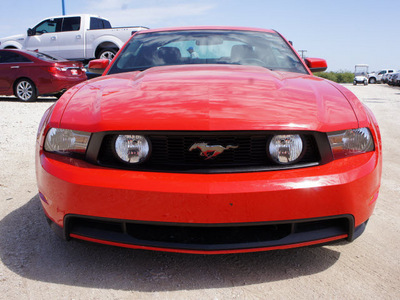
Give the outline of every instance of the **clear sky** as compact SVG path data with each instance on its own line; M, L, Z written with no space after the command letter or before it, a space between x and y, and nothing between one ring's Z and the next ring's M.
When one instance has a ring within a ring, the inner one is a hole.
M353 72L355 63L369 64L371 71L387 68L400 69L400 0L274 0L167 0L65 0L66 14L76 14L87 13L99 15L110 20L112 26L144 25L151 28L196 25L227 25L275 29L294 43L295 50L307 50L306 56L325 58L328 63L328 71L348 70ZM62 0L0 0L1 5L0 16L0 38L26 32L28 27L32 27L45 18L62 14Z

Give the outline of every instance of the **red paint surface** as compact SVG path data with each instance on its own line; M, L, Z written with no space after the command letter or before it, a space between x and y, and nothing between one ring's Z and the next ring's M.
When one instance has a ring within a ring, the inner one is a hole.
M353 111L351 103L334 87L327 81L303 74L279 72L273 72L261 67L252 66L218 65L183 65L181 66L155 67L143 72L126 73L104 77L88 82L70 101L68 109L64 113L60 127L71 129L77 129L90 132L125 129L131 130L296 130L334 131L358 127L357 118Z
M59 159L58 155L41 153L40 158L40 165L37 170L39 189L45 196L49 204L43 207L58 225L63 226L63 219L65 214L91 215L99 217L147 221L187 223L234 223L305 219L346 214L354 215L356 227L366 221L372 213L374 203L370 203L371 197L376 194L379 187L380 173L378 156L374 153L369 153L335 161L322 166L293 170L252 173L222 174L181 174L127 171L97 167L84 162L68 158Z

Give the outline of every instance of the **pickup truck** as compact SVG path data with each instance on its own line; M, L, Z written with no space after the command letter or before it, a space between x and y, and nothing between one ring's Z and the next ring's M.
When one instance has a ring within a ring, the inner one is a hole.
M32 28L28 29L26 34L12 36L0 39L0 49L18 49L37 50L51 55L73 60L79 60L86 61L95 58L112 59L117 52L130 37L135 32L148 28L140 26L130 27L122 27L112 28L109 21L98 16L85 14L78 15L58 16L45 19Z
M385 74L397 72L393 69L383 69L376 73L376 72L369 73L368 75L369 79L369 83L373 84L379 82L381 82L382 78Z

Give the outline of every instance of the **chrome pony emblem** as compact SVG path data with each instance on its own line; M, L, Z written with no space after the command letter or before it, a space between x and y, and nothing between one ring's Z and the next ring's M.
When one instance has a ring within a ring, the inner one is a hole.
M194 149L198 149L201 151L200 156L204 156L206 161L207 160L217 156L222 153L226 150L231 149L235 149L239 147L240 146L226 145L228 146L224 147L221 145L208 145L207 143L201 142L203 143L196 143L192 145L189 149L189 151L196 150Z

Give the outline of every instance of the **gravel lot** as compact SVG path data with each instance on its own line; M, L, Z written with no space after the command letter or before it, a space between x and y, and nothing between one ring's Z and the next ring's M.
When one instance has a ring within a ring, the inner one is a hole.
M400 147L400 134L398 129L400 112L400 89L383 85L354 86L348 85L351 90L374 111L382 131L384 151L384 166L381 193L374 213L363 235L352 244L286 250L258 253L211 256L176 254L124 249L75 241L65 242L56 237L48 227L41 209L37 192L34 169L34 148L36 132L42 114L56 99L45 98L33 103L22 103L13 98L0 97L0 299L257 299L318 298L341 299L400 299L400 237L400 182L398 178L400 167L398 151Z

